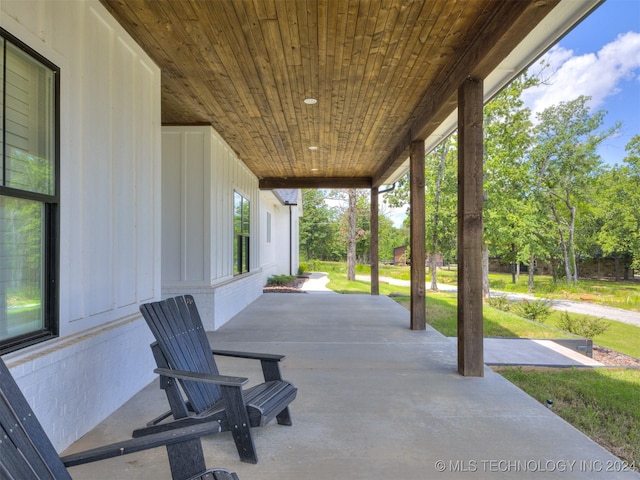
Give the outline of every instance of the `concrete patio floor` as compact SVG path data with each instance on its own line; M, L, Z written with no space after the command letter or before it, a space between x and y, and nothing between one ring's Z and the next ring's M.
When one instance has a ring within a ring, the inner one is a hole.
M278 294L265 294L210 337L215 348L287 354L282 367L284 377L299 387L298 397L291 406L294 425L288 428L274 423L253 431L260 462L256 465L240 463L229 432L202 439L208 467L219 466L237 472L241 480L364 479L420 480L437 478L450 479L545 479L549 478L614 479L640 478L638 473L624 470L625 464L487 367L483 378L464 378L457 373L455 344L433 330L409 331L409 312L386 296ZM72 452L128 438L132 430L166 409L166 401L155 381L64 453ZM69 469L73 479L170 479L165 449L158 449ZM246 360L219 359L221 373L259 379L260 366Z

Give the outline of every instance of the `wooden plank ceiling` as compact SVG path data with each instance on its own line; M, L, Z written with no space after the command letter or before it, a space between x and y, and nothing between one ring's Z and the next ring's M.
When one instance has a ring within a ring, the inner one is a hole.
M100 0L162 69L162 124L212 125L260 180L262 188L333 187L363 187L383 185L406 157L411 140L425 139L456 106L457 86L468 76L485 77L560 0L424 0ZM305 97L318 99L315 105L304 104Z

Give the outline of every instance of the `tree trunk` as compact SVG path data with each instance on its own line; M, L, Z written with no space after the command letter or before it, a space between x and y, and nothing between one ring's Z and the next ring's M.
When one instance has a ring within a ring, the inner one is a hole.
M489 250L487 245L483 245L482 250L482 280L483 298L490 298L489 275Z
M565 277L567 284L570 284L572 280L571 263L568 249L567 244L564 233L562 227L562 223L557 213L557 212L554 200L550 199L550 203L553 216L557 226L560 239L560 245L562 250L565 270Z
M561 228L559 228L559 232L561 241L561 248L562 250L565 269L565 279L567 284L570 284L572 280L571 263L569 256L567 245Z
M438 233L439 211L441 192L441 187L445 169L445 162L449 147L447 143L440 153L438 174L436 180L434 203L433 235L432 239L430 261L431 283L431 291L438 291L437 282L437 270L436 257L438 249Z
M578 274L577 261L575 251L574 233L575 229L576 208L567 201L567 205L570 210L569 238L569 249L570 257L573 273L572 279L574 285L578 285Z
M431 280L431 290L434 291L438 291L437 282L437 268L436 255L431 253L429 262L430 266Z
M552 255L550 258L552 277L554 285L557 283L558 279L557 270L558 268L555 256Z
M356 236L357 204L356 189L349 189L348 192L348 239L347 262L347 281L355 281L356 253Z
M625 254L623 258L623 280L628 281L631 268L632 258L627 254Z
M528 269L528 291L529 293L533 293L534 289L534 275L535 261L535 257L533 253L532 253L530 257L530 259Z
M511 243L511 251L512 261L511 266L512 284L516 284L517 278L516 263L515 244Z

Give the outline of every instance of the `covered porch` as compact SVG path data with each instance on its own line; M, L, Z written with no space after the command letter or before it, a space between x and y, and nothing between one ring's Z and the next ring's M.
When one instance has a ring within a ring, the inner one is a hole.
M381 187L393 185L409 172L410 208L410 238L411 264L411 330L425 330L426 318L424 285L426 249L425 230L425 155L456 129L458 137L458 207L457 262L463 275L458 278L458 372L466 377L484 375L482 335L483 141L483 105L603 1L537 0L460 2L456 0L372 2L365 1L163 2L100 0L102 4L161 69L161 118L165 133L176 124L192 132L194 126L210 125L257 179L259 190L316 188L321 189L370 189L370 229L371 295L378 295L378 209ZM179 156L162 151L165 165L175 167ZM179 249L163 238L163 255ZM163 267L163 296L169 296L167 272ZM182 185L197 185L201 176L197 174ZM180 277L178 286L190 288L189 282ZM163 224L174 222L163 211ZM214 191L208 184L204 192Z
M237 472L241 479L348 479L502 478L638 478L637 474L606 471L620 465L616 458L486 366L483 378L458 375L456 345L429 327L425 330L409 330L409 312L388 297L358 295L265 294L209 337L212 345L219 348L287 354L282 374L299 388L298 398L292 404L293 427L271 424L254 432L260 462L256 465L241 463L228 432L203 439L207 466L221 466ZM155 380L88 434L71 446L67 453L130 437L131 431L167 408L166 401ZM170 479L170 472L163 448L70 469L73 479ZM242 360L219 359L222 372L258 380L259 366Z

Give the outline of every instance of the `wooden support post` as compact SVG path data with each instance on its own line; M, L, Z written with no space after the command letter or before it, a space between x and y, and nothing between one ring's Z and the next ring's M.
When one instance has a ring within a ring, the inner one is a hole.
M411 269L411 330L426 330L425 277L425 141L412 141L410 153L410 247Z
M458 312L458 372L465 376L484 376L483 350L483 308L482 285L482 244L483 224L482 219L483 183L483 80L469 78L463 82L458 91Z
M379 295L379 232L378 215L379 203L378 188L376 187L371 188L370 211L370 247L371 281L370 285L371 291L371 295Z

